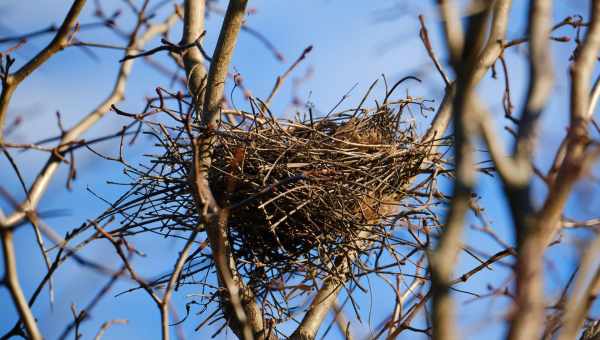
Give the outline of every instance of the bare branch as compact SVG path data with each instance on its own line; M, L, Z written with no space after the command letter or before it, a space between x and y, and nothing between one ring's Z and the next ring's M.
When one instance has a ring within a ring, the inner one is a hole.
M449 78L443 69L434 51L429 38L429 34L427 28L425 24L424 16L419 14L419 19L421 27L419 34L422 41L430 58L433 62L444 82L446 87L450 86L450 82Z
M5 282L12 298L14 304L25 327L30 338L36 340L41 340L42 336L38 328L36 321L26 300L19 282L17 268L15 251L14 247L12 230L3 225L0 225L0 236L2 244L4 263L4 270L5 272L3 281Z
M206 79L206 69L204 65L204 58L200 49L191 48L185 50L182 56L188 81L188 88L196 103L197 111L203 107L203 98ZM197 43L202 46L202 37L205 30L205 22L206 0L188 0L184 2L184 19L183 36L181 42L182 45L188 45L193 43Z
M304 49L302 53L296 60L282 75L277 77L276 81L269 95L264 103L266 108L269 108L272 101L274 97L291 72L305 59L308 54L313 50L313 46L311 45Z
M196 228L188 238L185 245L180 253L178 258L174 266L174 268L165 290L163 297L160 304L161 320L162 339L167 340L170 338L169 333L169 307L170 301L175 285L178 280L189 255L189 251L194 243L198 233L198 229Z
M292 340L309 340L314 339L319 329L329 310L335 302L338 294L344 283L334 278L330 278L325 280L325 281L313 299L302 321L289 339Z
M506 1L496 1L494 5L494 14L492 28L486 45L480 53L479 57L473 59L474 68L472 78L473 83L478 83L502 53L503 49L502 42L506 32L508 17L508 12L511 5L511 1ZM457 6L455 2L451 0L439 0L439 4L447 41L451 56L456 55L454 58L458 58L464 42L463 32L460 18L456 12ZM448 126L452 112L451 108L456 94L456 86L452 81L446 88L445 96L429 128L422 141L431 141L435 138L440 138ZM428 49L426 44L429 56L435 64L436 62L434 53ZM475 52L480 50L476 48Z
M458 76L456 94L452 104L452 109L455 129L454 138L456 154L456 177L452 199L443 234L435 251L430 254L430 268L432 279L433 315L433 339L454 339L453 303L449 293L452 274L461 245L461 236L464 217L469 208L469 203L475 182L473 150L473 139L478 133L476 107L473 101L475 86L500 54L501 46L498 40L503 37L506 31L511 1L495 1L493 7L474 14L470 19L468 32L464 40L464 50L458 50L461 45L461 39L450 36L457 33L446 24L446 36L453 65ZM485 35L488 13L493 10L492 30L487 43L479 54ZM441 10L446 23L452 21L453 14L448 12L448 3L442 3Z
M341 332L344 336L345 340L353 340L354 338L352 335L350 328L350 323L347 319L342 308L337 301L333 306L335 320Z
M126 320L121 319L117 319L115 320L111 320L103 323L100 328L94 339L95 340L101 340L104 335L104 334L112 325L119 324L126 324L129 322Z
M600 237L596 237L587 248L582 257L577 279L574 288L568 301L563 319L564 324L558 340L562 340L575 339L584 322L587 315L593 303L600 292L600 267L597 263L597 257L600 250Z
M220 114L222 99L227 73L239 32L244 20L247 0L232 0L229 4L223 23L207 79L204 72L201 55L185 54L183 56L189 81L188 85L197 107L203 106L202 120L207 128L206 135L194 138L189 130L193 145L193 169L190 180L191 184L194 189L194 197L199 216L203 217L218 273L219 283L227 292L221 299L226 313L234 312L228 316L229 325L236 334L242 338L247 339L268 337L261 314L250 291L245 287L236 272L227 235L227 210L219 207L210 189L207 179L207 171L211 163L212 132ZM204 1L187 0L185 6L185 23L183 41L196 38L202 31L204 16ZM205 86L206 92L202 92Z
M590 25L585 39L580 48L571 70L572 81L571 86L571 103L570 124L565 145L565 156L559 169L555 181L551 187L551 193L548 197L538 217L538 224L544 231L540 231L544 236L544 244L548 244L558 230L560 217L573 185L579 178L584 168L584 161L587 157L587 148L589 139L587 128L591 117L587 116L590 109L591 80L600 47L600 2L594 0L592 4Z
M0 95L0 144L3 140L3 133L8 106L13 93L17 86L28 76L56 53L61 50L67 45L69 33L73 30L80 12L86 2L85 0L75 0L54 38L47 46L28 62L12 75L7 75L2 81L2 91Z
M112 105L122 100L124 96L126 83L132 68L134 60L127 60L121 64L115 83L111 92L105 100L70 129L66 131L59 141L58 153L68 149L69 145L74 142L84 133L101 119L106 113L110 111ZM60 158L53 154L48 160L45 165L36 178L29 191L30 192L29 199L21 204L18 210L7 217L4 222L6 226L12 226L16 225L24 218L27 211L33 211L37 206L61 162ZM155 36L165 32L173 26L179 18L176 14L172 14L161 24L153 25L138 38L134 34L132 37L125 55L140 48Z
M246 0L231 0L229 3L217 44L213 56L213 60L209 69L205 99L203 106L202 119L205 125L210 127L215 125L219 118L227 74L239 33L244 21L245 11L248 1Z

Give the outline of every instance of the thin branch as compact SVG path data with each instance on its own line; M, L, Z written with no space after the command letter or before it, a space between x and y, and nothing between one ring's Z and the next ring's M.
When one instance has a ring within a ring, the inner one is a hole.
M268 111L268 109L274 97L291 72L305 59L308 54L313 50L313 46L311 45L304 49L302 53L296 60L282 75L278 76L274 85L269 95L265 101L264 105Z
M169 340L169 304L175 285L178 280L189 255L189 251L194 243L198 233L198 228L193 231L179 255L174 267L173 271L169 280L160 304L161 320L162 340Z
M3 280L9 291L13 301L14 305L18 312L20 317L24 324L30 339L37 340L41 340L42 336L39 330L35 319L28 304L21 287L18 277L16 258L13 239L13 234L12 230L3 225L0 225L0 236L2 244L4 263L4 270L5 272Z
M104 335L104 334L112 325L119 324L127 324L129 320L119 319L114 319L116 320L111 320L103 323L100 328L98 332L94 338L94 340L101 340Z
M430 58L438 71L444 82L446 87L450 86L450 82L449 78L443 69L434 51L429 38L429 34L427 28L425 24L425 20L423 15L419 15L419 20L421 27L419 33L421 39Z
M65 132L58 143L60 146L57 150L58 154L67 150L69 145L74 142L84 133L99 121L106 113L110 111L112 105L122 100L124 96L126 84L132 68L134 60L129 60L122 63L119 69L115 83L111 92L105 100L70 129ZM51 155L47 161L44 167L39 173L30 189L29 200L23 202L19 208L5 219L4 223L8 226L14 226L20 223L23 219L27 211L33 211L37 206L62 160L56 155ZM134 33L128 45L127 53L131 51L140 49L146 43L157 35L161 34L167 31L177 22L178 18L177 14L172 14L161 24L153 25L138 38ZM137 25L141 27L141 21Z
M2 91L0 95L0 144L3 139L3 133L8 106L15 89L22 81L51 57L56 53L64 48L68 44L69 34L75 26L79 14L87 0L75 0L58 31L50 43L41 51L12 75L7 75L2 81Z

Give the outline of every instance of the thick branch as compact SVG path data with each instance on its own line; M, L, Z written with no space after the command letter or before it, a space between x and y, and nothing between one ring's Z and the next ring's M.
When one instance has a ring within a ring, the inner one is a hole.
M218 41L212 59L208 77L205 76L202 56L193 50L183 56L187 74L189 89L195 101L196 108L202 107L202 122L207 129L197 138L193 137L194 159L190 181L194 190L194 197L199 216L203 218L217 270L219 285L226 290L221 295L221 303L230 327L238 337L245 339L257 338L262 339L276 337L266 325L251 290L245 286L236 269L236 265L232 256L227 233L228 211L219 207L211 191L207 178L212 156L213 132L220 115L226 77L240 30L244 20L247 0L231 0L229 4L222 26ZM184 43L198 38L203 32L204 9L205 1L189 0L185 2L185 20L183 38Z
M544 243L548 244L555 234L559 227L559 219L574 184L580 176L584 168L587 146L589 139L587 129L590 119L587 113L590 107L591 78L597 61L597 54L600 47L600 1L592 1L590 25L586 37L579 50L571 70L571 107L570 124L567 136L565 157L558 171L555 182L550 186L550 193L538 217L538 223L545 238Z
M542 275L543 269L542 257L545 246L540 243L540 231L535 221L533 204L530 197L531 178L533 173L533 152L534 134L537 121L549 98L552 88L553 81L549 41L551 29L552 7L550 2L542 0L532 1L529 15L530 57L530 80L529 89L523 114L519 123L519 129L514 149L514 160L510 171L500 171L501 177L504 183L513 218L517 240L517 261L516 278L517 284L516 311L513 316L508 335L508 339L530 339L539 337L539 333L544 317L544 304Z
M208 76L207 86L203 110L203 121L206 126L214 126L219 118L227 74L239 33L244 21L245 14L245 10L248 0L231 0L229 3L217 44L214 53Z
M202 101L206 79L206 70L204 64L204 58L199 48L189 48L184 51L182 55L188 81L188 88L194 99L197 110L198 112L203 105ZM201 44L201 38L203 34L205 25L205 0L189 0L184 2L184 20L183 35L181 45L186 46L194 43Z
M492 30L484 48L482 48L488 21L488 14L492 8L474 14L470 19L468 32L464 40L464 50L458 51L462 40L451 36L457 34L456 30L452 30L446 25L446 37L449 42L449 53L452 57L452 63L458 76L456 87L456 94L452 102L452 112L455 129L456 173L453 196L445 227L438 246L429 258L432 278L433 312L433 339L454 339L454 309L450 293L450 287L453 270L462 244L461 238L465 215L469 208L469 203L475 183L475 175L473 149L473 140L478 133L476 108L472 99L476 85L502 51L499 41L505 34L511 1L495 1L493 8ZM447 9L450 4L442 2L442 16L452 15ZM445 18L447 22L452 20Z
M336 301L337 295L345 283L333 277L325 280L322 286L315 296L302 321L290 338L290 340L310 340L314 339L320 327L328 312Z

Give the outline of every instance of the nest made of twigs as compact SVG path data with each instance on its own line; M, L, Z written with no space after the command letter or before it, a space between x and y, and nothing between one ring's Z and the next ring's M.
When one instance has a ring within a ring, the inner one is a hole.
M421 144L414 125L402 120L401 111L385 104L374 110L359 110L322 117L285 121L272 118L250 119L236 125L223 122L214 133L212 159L208 180L220 207L228 208L228 229L230 245L238 264L238 271L258 294L273 289L273 282L303 281L308 278L346 275L336 269L344 258L349 265L370 248L366 243L385 238L394 222L389 217L395 216L403 202L414 199L406 190L407 183L421 172L423 159L430 159L431 144ZM113 205L112 213L124 216L119 232L122 236L151 232L173 237L202 223L194 203L189 177L192 166L192 147L185 124L169 128L159 124L150 124L151 132L163 151L150 156L151 164L147 167L132 169L134 181L131 190ZM201 127L195 126L195 134L205 133Z
M417 174L428 147L417 144L413 126L400 127L398 115L384 108L374 113L357 116L341 116L290 123L282 123L272 120L246 128L226 128L218 133L209 178L213 191L222 203L231 207L229 218L230 237L236 257L252 263L261 263L280 269L294 263L304 267L308 263L319 265L328 264L331 259L354 249L360 232L366 229L378 228L383 219L393 212L404 194L403 189L408 180ZM231 179L235 184L231 191Z

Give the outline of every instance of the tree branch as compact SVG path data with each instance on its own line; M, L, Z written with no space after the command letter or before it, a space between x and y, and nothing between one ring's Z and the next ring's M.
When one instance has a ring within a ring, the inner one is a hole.
M185 50L182 55L183 61L185 67L188 83L188 89L193 96L198 113L203 106L203 98L206 79L206 69L204 65L204 58L200 48L191 48ZM188 0L184 2L184 24L181 45L188 45L194 43L202 44L202 39L205 29L205 0Z
M582 257L577 279L570 297L566 305L565 312L563 319L564 324L558 340L564 340L575 339L584 322L587 315L600 290L600 265L599 267L596 260L600 249L600 237L597 237L587 248Z
M508 333L508 339L526 339L537 338L544 318L544 304L542 275L543 271L542 259L545 245L540 243L540 237L543 237L535 220L535 211L530 196L533 167L534 134L537 121L549 98L552 88L553 81L549 42L552 14L551 2L540 0L531 3L529 19L530 52L529 56L530 70L530 83L524 111L519 122L519 129L513 152L512 171L500 171L509 202L514 223L517 241L516 296L516 309Z
M219 119L225 84L229 66L231 61L241 27L243 25L245 14L245 9L249 0L231 0L229 3L217 44L213 56L213 60L209 69L205 99L203 106L202 119L204 124L209 127L215 125Z
M197 210L205 225L218 275L219 285L225 289L226 294L221 294L221 303L230 327L238 337L245 339L256 338L260 339L275 338L270 328L265 323L251 291L237 274L236 265L232 256L227 233L227 221L229 212L218 205L210 189L208 181L208 171L212 161L213 133L220 115L226 77L240 30L244 20L247 0L230 0L207 77L204 69L202 55L191 49L183 57L188 79L188 86L203 124L206 129L200 137L192 136L191 128L187 129L193 145L193 167L190 178ZM185 4L183 43L198 38L203 31L205 1L187 0Z
M458 76L456 83L456 94L452 101L452 115L455 129L454 136L456 155L456 178L450 208L438 246L429 256L432 285L433 311L432 310L433 339L455 339L455 332L453 304L450 294L452 275L462 243L461 238L465 215L468 210L472 192L475 184L474 151L473 140L478 133L476 107L473 99L476 85L500 54L502 49L499 40L506 32L508 17L511 1L494 1L494 6L473 14L469 21L469 28L464 39L452 36L458 34L457 29L445 26L447 39L453 66ZM448 13L449 3L443 0L440 7L446 23L457 20L452 18L456 14ZM489 13L493 11L494 15L492 23L492 29L487 42L483 48Z
M7 75L5 79L2 79L2 92L0 95L0 145L3 140L3 133L8 106L13 93L17 86L28 76L56 53L64 48L68 43L69 34L73 29L76 23L78 15L85 4L87 0L75 0L58 31L50 43L41 51L28 62L12 75Z
M124 98L126 84L133 65L134 60L127 60L121 64L115 83L111 92L104 101L82 119L74 126L65 132L58 143L57 154L63 152L84 133L99 121L105 114L111 110L111 106ZM53 176L61 163L61 159L55 155L50 156L45 165L36 178L29 191L29 195L28 200L24 201L17 210L7 217L3 223L7 226L14 226L20 223L25 216L26 212L35 210L47 188ZM178 20L178 16L174 13L167 18L163 23L150 26L138 39L137 30L141 25L141 21L138 21L138 26L131 38L125 55L137 50L157 35L165 32L173 26Z
M560 166L555 180L550 187L550 193L538 217L538 223L544 236L544 244L548 244L559 229L559 219L574 184L579 178L584 168L584 161L587 157L586 153L589 140L587 128L591 118L587 114L590 108L591 79L596 63L597 54L600 47L600 2L592 1L590 25L585 39L581 46L571 69L571 103L570 124L565 143L565 157Z
M4 263L4 268L5 274L3 280L6 284L12 298L13 302L26 329L30 339L37 340L41 340L42 336L39 330L34 316L33 315L25 297L19 282L17 268L15 251L14 247L12 230L3 225L0 225L0 236L2 244Z

